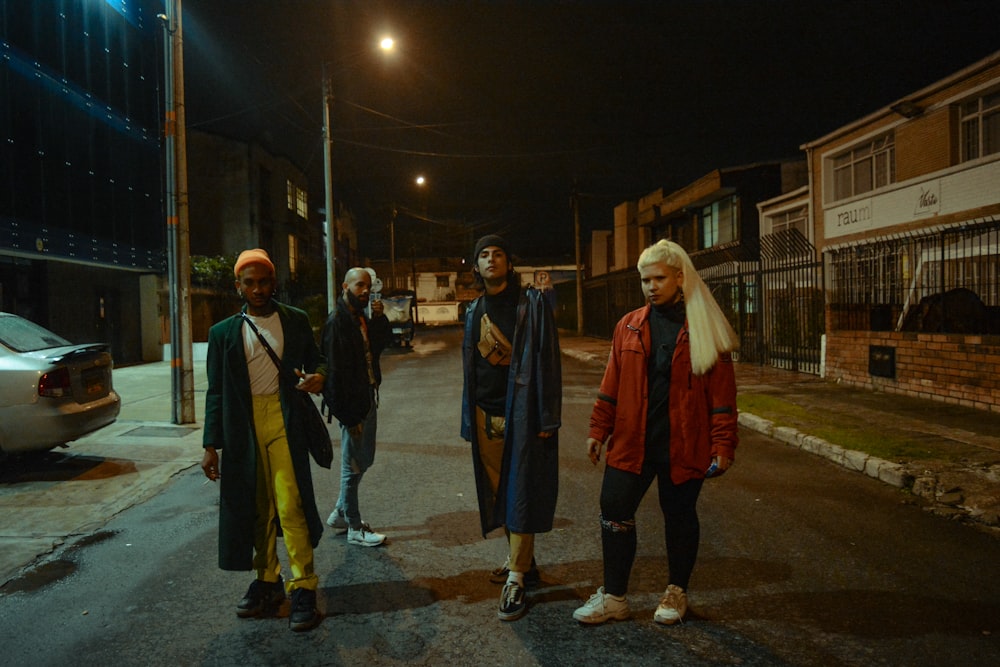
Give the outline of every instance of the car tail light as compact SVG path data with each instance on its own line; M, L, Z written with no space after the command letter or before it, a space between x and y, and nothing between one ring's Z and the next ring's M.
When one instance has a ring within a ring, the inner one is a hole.
M66 397L72 395L72 391L70 375L68 368L63 367L44 374L40 379L38 385L38 392L39 396L48 397Z

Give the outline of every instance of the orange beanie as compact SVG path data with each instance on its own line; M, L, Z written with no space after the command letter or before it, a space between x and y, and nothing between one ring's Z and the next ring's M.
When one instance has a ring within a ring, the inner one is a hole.
M238 278L242 269L247 265L255 263L264 265L269 269L272 275L275 274L275 268L266 251L258 248L247 250L241 252L235 264L234 269L235 276Z

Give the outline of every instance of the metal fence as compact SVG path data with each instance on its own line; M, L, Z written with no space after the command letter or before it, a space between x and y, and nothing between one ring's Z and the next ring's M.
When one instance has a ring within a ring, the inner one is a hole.
M761 238L759 248L746 246L721 256L729 261L698 269L700 274L740 338L740 348L734 355L738 360L817 374L820 367L821 339L824 331L823 266L814 247L794 228ZM636 270L632 269L604 275L586 281L584 287L584 328L587 335L610 338L620 316L644 304ZM752 255L760 256L761 260L747 259Z
M1000 334L1000 221L992 218L958 227L884 239L829 251L826 256L832 330L909 331L945 333Z
M644 301L637 271L633 268L605 274L585 280L583 288L584 335L607 339L612 337L615 325L627 313L642 306Z

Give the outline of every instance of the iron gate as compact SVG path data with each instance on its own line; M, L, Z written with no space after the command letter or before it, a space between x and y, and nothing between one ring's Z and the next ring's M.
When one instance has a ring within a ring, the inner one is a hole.
M699 272L740 338L740 350L733 356L741 361L773 366L782 369L819 374L821 362L821 342L825 327L823 279L823 265L814 246L796 229L790 228L762 237L759 242L759 260L747 260L748 248L731 252L732 261L701 268Z

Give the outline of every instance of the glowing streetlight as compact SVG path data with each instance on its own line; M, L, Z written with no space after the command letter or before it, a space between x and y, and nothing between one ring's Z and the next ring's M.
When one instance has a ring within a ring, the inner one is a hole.
M326 227L327 282L328 312L332 313L335 307L337 295L336 256L336 230L332 186L332 161L331 154L332 144L330 114L332 99L331 81L327 69L327 63L323 62L323 80L324 162L325 189ZM380 41L379 46L385 53L394 49L394 40L390 37L386 36Z

